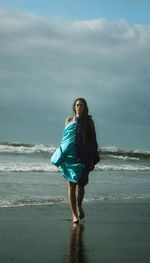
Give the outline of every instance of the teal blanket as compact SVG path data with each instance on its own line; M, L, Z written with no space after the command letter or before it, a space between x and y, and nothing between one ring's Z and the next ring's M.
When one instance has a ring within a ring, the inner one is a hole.
M80 179L85 165L81 163L77 163L76 160L76 130L77 122L74 118L73 121L68 124L64 129L63 136L60 145L56 150L52 156L51 159L51 163L58 167L60 167L63 175L66 179L74 183L78 183L78 182Z

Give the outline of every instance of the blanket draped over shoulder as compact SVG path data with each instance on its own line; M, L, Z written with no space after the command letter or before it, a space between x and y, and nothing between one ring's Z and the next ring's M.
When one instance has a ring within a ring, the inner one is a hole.
M77 122L75 118L64 128L63 136L60 145L53 154L51 158L51 163L58 167L60 167L63 175L66 179L74 183L78 183L78 182L80 179L83 171L85 167L85 164L80 162L77 162L76 157L76 134ZM98 158L94 163L94 164L98 162L99 160L99 156Z

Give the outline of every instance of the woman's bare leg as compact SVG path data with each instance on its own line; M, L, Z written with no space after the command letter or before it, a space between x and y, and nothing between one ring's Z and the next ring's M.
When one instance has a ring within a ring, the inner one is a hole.
M77 201L79 212L79 218L82 219L85 217L84 210L83 212L82 204L84 196L85 191L83 186L77 185L77 194L78 192L77 197Z
M78 215L77 208L76 193L76 184L73 183L69 181L68 184L68 197L70 204L72 214L73 222L76 223L78 222Z

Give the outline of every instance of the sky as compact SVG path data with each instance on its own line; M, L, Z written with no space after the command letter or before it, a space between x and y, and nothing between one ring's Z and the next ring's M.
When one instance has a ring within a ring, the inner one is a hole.
M149 116L150 110L150 58L150 17L148 13L150 9L150 1L146 0L54 0L4 0L0 0L0 141L49 144L58 145L61 139L66 117L72 115L72 105L74 100L79 97L84 97L87 101L89 108L89 112L92 116L95 123L98 143L100 147L114 146L123 149L133 149L150 150L150 120Z

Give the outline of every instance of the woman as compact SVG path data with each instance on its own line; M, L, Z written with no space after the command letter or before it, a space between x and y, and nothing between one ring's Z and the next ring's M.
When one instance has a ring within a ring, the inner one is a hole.
M68 180L68 198L70 203L73 223L78 223L80 218L81 221L85 216L82 206L85 191L84 187L88 182L88 178L89 172L93 170L95 165L100 159L98 152L98 148L94 123L91 117L88 113L88 108L86 100L82 98L79 98L74 101L73 106L73 111L74 115L66 119L65 127L63 137L59 148L55 152L51 158L51 162L56 166L60 166L64 177Z

